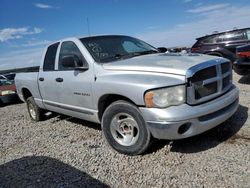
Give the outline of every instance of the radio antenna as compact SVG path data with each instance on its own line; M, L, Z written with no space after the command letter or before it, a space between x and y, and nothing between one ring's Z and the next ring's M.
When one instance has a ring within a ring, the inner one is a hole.
M90 31L90 29L89 20L87 16L87 23L88 35L91 36Z

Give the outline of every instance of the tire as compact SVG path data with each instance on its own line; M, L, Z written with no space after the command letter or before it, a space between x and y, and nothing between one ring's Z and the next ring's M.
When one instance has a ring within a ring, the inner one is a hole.
M0 100L0 107L3 107L4 105L1 99Z
M121 153L131 155L137 155L141 154L146 151L150 144L151 139L151 135L149 131L146 126L146 124L138 108L134 105L128 102L124 101L116 101L109 106L105 111L102 118L102 129L104 136L106 140L112 148Z
M236 64L237 65L233 65L233 70L238 74L244 76L250 74L250 68L240 66Z
M36 105L36 104L33 97L30 97L26 100L28 112L30 117L32 121L36 121L37 122L42 120L44 113L44 111Z

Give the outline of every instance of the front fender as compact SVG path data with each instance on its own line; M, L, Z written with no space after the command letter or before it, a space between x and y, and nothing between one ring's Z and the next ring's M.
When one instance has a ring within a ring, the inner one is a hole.
M93 87L95 109L98 109L98 102L100 98L104 95L109 94L114 94L123 96L129 99L139 106L145 106L144 99L144 93L148 90L182 84L186 83L185 82L185 76L171 74L157 73L148 72L128 71L106 71L106 69L103 73L98 75Z

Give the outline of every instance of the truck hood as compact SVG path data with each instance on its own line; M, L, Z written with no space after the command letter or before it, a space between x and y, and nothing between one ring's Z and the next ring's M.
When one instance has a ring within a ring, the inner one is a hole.
M218 57L200 54L191 54L185 53L187 54L175 53L162 53L158 54L153 54L138 56L129 59L116 61L114 62L103 64L103 68L107 70L111 70L134 71L139 71L154 72L165 73L182 75L186 75L187 70L195 65L209 61L218 59Z

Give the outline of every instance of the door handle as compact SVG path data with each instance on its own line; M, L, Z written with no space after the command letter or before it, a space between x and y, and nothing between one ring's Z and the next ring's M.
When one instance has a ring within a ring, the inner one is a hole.
M56 80L55 78L56 82L63 82L63 78L56 78Z
M39 81L44 81L44 79L45 78L41 77L40 76Z

